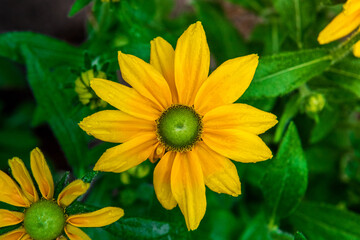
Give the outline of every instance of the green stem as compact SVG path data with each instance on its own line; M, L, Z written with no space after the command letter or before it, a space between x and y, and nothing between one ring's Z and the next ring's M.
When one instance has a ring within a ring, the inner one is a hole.
M360 41L360 31L357 31L348 39L344 42L331 51L330 54L332 58L332 65L336 63L345 57L351 52L354 45L355 44L359 41Z

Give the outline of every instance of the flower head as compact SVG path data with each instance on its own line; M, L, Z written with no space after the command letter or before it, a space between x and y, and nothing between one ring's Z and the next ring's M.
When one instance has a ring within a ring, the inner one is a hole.
M359 28L360 24L360 0L347 0L343 7L343 11L332 20L320 33L318 37L318 42L321 44L326 44L346 36L355 30ZM356 57L360 57L360 41L354 45L353 53Z
M101 156L94 169L100 171L123 172L139 164L148 158L153 162L159 159L154 171L154 187L158 199L165 209L172 209L178 204L185 218L188 229L193 230L197 228L206 211L205 185L215 192L237 196L241 193L239 177L235 166L229 159L241 162L254 162L267 160L272 157L271 151L257 135L263 133L277 123L276 116L244 104L233 104L247 89L254 75L258 62L258 56L254 54L229 60L224 63L209 76L210 54L204 31L200 21L189 27L178 40L175 51L167 41L159 37L151 41L151 58L149 64L134 56L119 52L118 56L121 72L124 79L132 88L114 82L101 79L91 80L91 86L98 96L119 110L103 110L85 118L79 126L88 133L101 140L122 144L109 149Z
M39 196L31 177L22 160L16 157L10 160L9 163L13 176L16 182L5 173L0 170L0 201L7 203L14 206L25 208L23 212L0 209L0 227L10 226L23 223L21 227L0 236L0 240L22 240L26 239L41 240L66 239L63 233L64 231L70 240L82 239L87 240L91 239L78 227L101 227L112 223L116 221L125 214L121 208L107 207L94 212L67 216L66 209L70 204L87 191L90 185L89 183L85 183L81 180L76 180L72 182L61 191L56 200L54 198L54 182L49 168L40 149L36 148L31 152L30 160L33 176L38 185L41 195Z
M81 74L75 81L75 91L78 95L79 97L79 101L84 105L90 105L90 109L94 109L98 107L105 107L107 104L103 100L98 98L94 93L90 87L90 82L94 77L101 78L106 78L106 74L105 73L100 71L96 72L95 73L92 69L82 73Z

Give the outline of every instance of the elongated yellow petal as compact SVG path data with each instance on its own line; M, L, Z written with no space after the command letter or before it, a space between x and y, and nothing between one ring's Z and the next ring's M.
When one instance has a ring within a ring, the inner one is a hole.
M354 45L353 52L354 56L360 58L360 41L359 41Z
M156 120L161 114L161 109L157 109L155 105L151 101L147 99L142 96L132 88L123 85L112 81L101 79L91 79L91 87L100 98L107 102L111 105L118 109L135 117L136 117L152 121Z
M167 152L161 159L157 165L156 165L153 176L154 189L157 197L159 201L162 205L165 208L169 210L174 208L177 204L175 200L171 191L171 171L176 153L174 152Z
M235 165L227 158L217 153L212 150L204 143L200 141L195 147L193 151L197 154L201 164L204 176L205 184L212 190L218 193L223 193L231 195L235 197L241 194L241 189L239 177Z
M349 15L360 10L360 1L358 0L347 0L347 1L344 5L344 13L348 15Z
M164 78L154 67L140 59L132 55L124 54L119 51L118 58L121 72L122 76L126 82L130 84L133 88L143 96L149 99L157 105L162 109L166 109L172 102L171 92L168 84Z
M19 228L9 232L2 235L0 235L0 240L18 240L22 239L22 238L26 233L25 229L23 228L25 227L21 227Z
M151 41L151 47L150 64L163 75L169 86L171 91L173 103L177 103L178 99L174 76L174 62L175 52L173 48L167 41L160 37L158 37Z
M245 56L233 59L227 61L218 67L209 77L200 88L196 96L194 105L196 110L202 114L204 114L210 110L219 106L232 103L241 97L250 84L255 73L258 63L258 56L255 54Z
M91 240L91 238L84 232L80 229L69 224L67 224L64 229L66 234L70 240Z
M191 151L185 153L177 153L173 165L171 175L171 188L173 195L175 199L179 205L180 209L184 216L188 230L195 230L199 225L205 213L206 209L206 202L205 187L202 170L199 160L195 154Z
M25 233L22 237L21 240L32 240L31 236L29 234Z
M79 123L79 126L90 135L92 135L96 138L108 142L121 143L129 140L139 135L150 132L156 132L156 126L155 121L151 121L138 118L132 116L128 114L121 111L115 110L105 110L96 113L88 117L84 118L82 122Z
M31 167L33 175L41 193L44 198L49 200L53 198L54 190L54 184L53 180L52 175L45 159L43 154L40 150L39 148L35 148L31 153L30 158Z
M175 60L174 64L175 80L177 90L180 104L193 105L197 93L199 89L208 76L210 61L210 54L204 30L200 21L190 25L188 29L184 32L178 40L175 52Z
M277 123L276 116L272 114L258 109L245 104L231 104L218 107L212 110L205 114L203 118L203 123L204 129L220 129L237 130L241 130L256 134L260 134L272 127Z
M61 236L56 239L57 240L67 240L67 238L63 236Z
M348 15L343 12L345 11L343 11L330 22L320 33L318 37L318 42L321 44L325 44L341 38L344 37L349 34L357 28L360 24L360 14L357 12Z
M113 223L120 219L124 214L124 213L123 209L115 207L107 207L101 209L94 212L87 213L74 215L68 217L67 222L74 226L79 227L102 227Z
M20 212L11 211L3 209L0 209L0 227L2 227L14 225L19 223L23 221L24 219L24 214Z
M29 207L31 203L26 197L23 193L19 187L7 174L2 171L0 171L0 190L1 188L0 195L0 201L3 202L16 206L23 207Z
M213 150L224 156L236 161L247 163L250 162L254 162L263 161L272 158L272 154L270 149L266 145L257 135L247 132L240 130L209 129L204 129L202 137L203 141Z
M79 179L72 182L62 190L58 197L57 201L58 205L62 207L66 207L68 206L75 200L80 196L84 194L89 189L90 185L89 183L85 183L81 180Z
M30 201L30 202L34 202L38 201L38 194L35 187L31 177L22 160L16 157L12 158L14 159L9 160L9 165L11 169L12 173L12 174L15 179L19 184L24 194Z
M155 133L147 133L134 138L122 144L109 149L103 154L96 164L94 168L95 171L118 172L122 172L127 170L141 163L147 159L150 155L156 146L157 141Z

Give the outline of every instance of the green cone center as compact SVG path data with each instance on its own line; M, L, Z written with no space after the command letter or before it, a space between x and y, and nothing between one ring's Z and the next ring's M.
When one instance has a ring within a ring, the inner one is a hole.
M157 121L157 134L159 139L165 146L167 150L174 151L178 151L183 152L191 149L194 145L201 137L202 125L201 116L191 107L183 105L173 105L166 110L165 110Z
M49 200L41 200L31 205L25 212L24 226L27 233L35 240L51 240L55 239L60 236L64 228L65 222L64 210L60 207L54 202Z

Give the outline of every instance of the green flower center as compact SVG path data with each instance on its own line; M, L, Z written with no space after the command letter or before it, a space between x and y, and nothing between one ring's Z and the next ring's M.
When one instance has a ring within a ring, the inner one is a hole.
M202 116L195 112L194 108L184 105L177 104L171 106L163 112L161 116L156 120L157 126L157 134L159 141L163 143L167 151L173 151L182 152L191 150L195 143L201 139L202 127Z
M25 212L24 226L27 233L35 240L51 240L55 239L60 236L64 228L65 222L64 210L60 207L54 202L49 200L41 200L31 205Z

